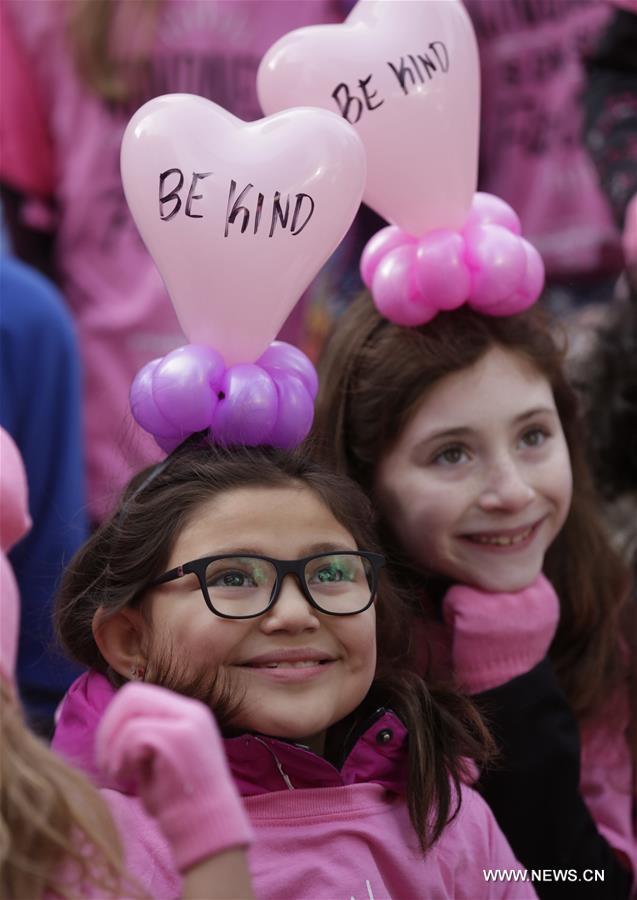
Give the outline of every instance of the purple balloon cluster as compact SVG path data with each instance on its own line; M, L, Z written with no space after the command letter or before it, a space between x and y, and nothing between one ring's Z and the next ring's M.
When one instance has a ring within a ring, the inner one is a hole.
M318 377L310 360L297 347L275 340L254 364L236 364L226 369L222 356L211 347L201 344L186 345L146 364L138 373L131 386L130 399L132 414L140 426L152 435L163 450L170 452L192 433L208 429L215 440L224 445L254 445L265 444L290 449L296 446L307 436L313 422L314 400L318 391Z
M396 226L389 226L378 232L367 244L361 257L361 275L382 315L401 326L418 326L430 321L440 311L454 309L466 303L477 311L496 316L506 316L528 309L538 298L544 286L544 266L538 251L522 237L519 218L512 208L497 196L476 192L466 223L460 231L442 229L429 232L420 238L408 234Z

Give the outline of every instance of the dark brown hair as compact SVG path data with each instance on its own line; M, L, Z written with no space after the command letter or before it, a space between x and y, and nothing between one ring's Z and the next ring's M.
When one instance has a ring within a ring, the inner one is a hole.
M301 486L313 491L351 534L359 548L378 551L371 506L361 490L346 477L327 471L302 451L290 453L263 448L227 450L196 437L175 451L163 465L139 474L125 491L118 511L102 525L75 556L63 578L56 609L56 625L61 642L74 659L107 675L111 673L95 642L91 626L98 609L112 614L137 600L147 584L164 570L176 538L203 503L234 488ZM459 807L460 783L466 776L463 759L470 758L485 763L494 749L482 721L470 702L450 690L429 691L410 665L410 632L403 602L390 581L386 571L381 570L377 606L378 665L375 680L364 703L336 727L341 735L356 729L370 711L382 706L390 707L401 717L409 731L408 800L411 818L423 849L433 843ZM338 743L328 737L328 747Z
M622 673L622 654L617 652L621 609L627 609L628 575L621 561L611 549L599 520L597 500L587 466L576 399L562 371L563 349L557 343L542 312L536 309L515 316L499 318L481 315L466 307L441 314L422 328L402 328L381 317L366 294L358 298L336 324L319 369L321 384L315 430L325 443L324 456L340 471L349 474L372 496L377 465L399 437L430 388L447 375L473 365L494 345L523 356L549 381L569 448L574 484L573 500L567 521L546 555L545 572L556 588L561 604L560 624L550 651L560 681L576 713L582 718L597 711ZM414 587L413 564L407 561L387 519L380 518L381 535L391 557L401 563L398 572L408 587ZM423 572L416 574L422 592Z

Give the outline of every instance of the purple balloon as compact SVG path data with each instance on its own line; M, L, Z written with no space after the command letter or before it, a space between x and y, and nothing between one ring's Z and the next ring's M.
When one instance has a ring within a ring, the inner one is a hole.
M489 193L477 192L474 196L471 208L466 221L464 228L470 228L477 225L488 224L500 225L515 234L520 235L522 230L520 220L513 208L502 199Z
M466 259L472 272L472 285L468 303L479 311L487 312L516 292L522 280L526 267L526 255L520 238L502 226L494 225L480 225L465 231Z
M167 354L155 369L152 378L152 389L155 402L161 414L185 435L204 429L210 426L218 400L217 394L225 371L225 365L221 356L217 351L207 345L191 344L179 348Z
M271 376L276 386L278 397L278 410L275 424L269 436L269 442L274 446L286 449L292 449L301 443L309 433L312 425L314 414L314 406L313 399L305 385L295 374L278 371L271 371Z
M130 404L133 417L144 430L154 435L168 438L180 436L180 429L162 415L155 402L152 391L153 376L162 359L158 358L153 360L140 369L132 383L130 391Z
M426 298L421 297L415 284L414 274L416 255L416 243L392 249L383 259L374 276L372 288L372 294L375 305L381 314L394 323L409 327L424 324L436 315L438 309L428 304Z
M263 368L273 376L278 373L287 373L294 374L304 385L313 400L317 396L319 385L317 372L309 358L303 352L293 345L279 341L273 341L257 361L257 365Z
M452 310L463 304L468 297L471 285L471 274L465 262L465 244L461 234L448 230L437 230L427 234L419 241L416 256L415 281L419 291L429 306L435 306L439 310Z
M270 375L257 365L251 364L238 364L229 368L224 375L220 388L223 395L213 413L211 430L215 440L225 445L240 444L251 446L267 443L277 418L278 400L276 387Z
M361 278L368 289L371 290L375 274L384 257L392 250L405 245L415 243L417 239L405 232L397 226L392 225L384 228L377 232L367 243L361 256L360 267Z
M155 443L167 454L171 453L183 440L182 436L169 438L156 435L154 435Z

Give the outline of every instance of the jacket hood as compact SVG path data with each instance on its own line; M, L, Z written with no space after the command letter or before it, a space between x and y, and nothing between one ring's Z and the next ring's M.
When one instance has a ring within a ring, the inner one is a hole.
M223 740L231 770L242 796L252 796L276 791L339 786L374 782L397 794L404 794L407 775L407 729L393 711L381 708L374 713L363 727L339 769L304 746L280 739L249 733ZM113 783L101 775L95 763L94 754L95 733L101 718L117 691L104 676L95 672L86 672L76 680L67 693L61 706L52 745L53 749L88 774L98 786L122 791L124 786Z

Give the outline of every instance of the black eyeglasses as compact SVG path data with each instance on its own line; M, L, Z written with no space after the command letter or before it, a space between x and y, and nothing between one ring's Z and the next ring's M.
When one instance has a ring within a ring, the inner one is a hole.
M262 615L274 606L279 596L283 580L289 574L294 575L308 603L320 612L337 616L353 615L365 611L375 600L379 570L385 561L382 555L366 551L343 551L315 555L295 560L280 560L256 555L210 556L188 562L165 573L150 583L151 587L175 580L192 573L196 575L206 604L215 615L231 619L248 619Z

